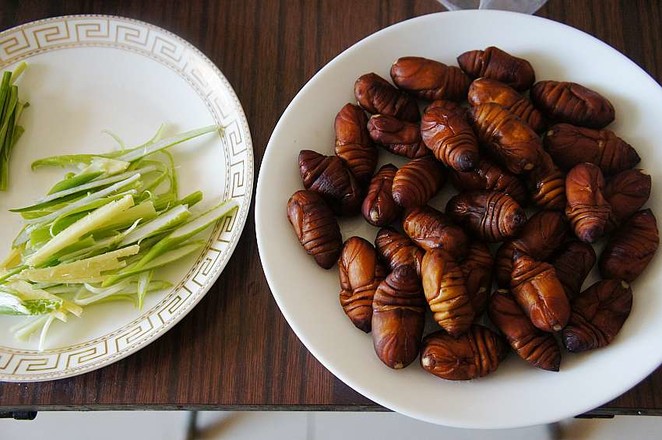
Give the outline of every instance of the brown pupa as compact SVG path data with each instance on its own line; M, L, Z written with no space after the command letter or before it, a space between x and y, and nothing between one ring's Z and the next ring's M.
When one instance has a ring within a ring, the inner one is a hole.
M355 97L358 103L363 109L372 114L384 114L392 116L405 121L415 122L420 119L420 113L415 98L404 91L399 90L386 80L375 73L367 73L358 78L354 86L354 91Z
M487 242L496 242L513 237L517 234L526 221L526 213L512 197L504 193L489 191L475 191L473 192L459 193L451 198L446 205L446 212L455 223L462 225L475 236Z
M346 314L355 326L365 332L370 332L372 316L372 302L377 287L386 276L386 271L378 261L376 251L370 242L358 236L353 236L345 241L338 261L339 275L341 290L339 296L340 303Z
M508 352L508 346L501 336L484 326L474 324L465 335L455 337L443 331L437 331L426 336L422 344L420 363L424 370L441 378L449 380L469 380L484 376L495 371Z
M395 175L393 180L392 193L394 201L404 208L408 209L425 205L442 188L445 181L445 172L442 165L434 158L430 156L426 156L411 161L399 168Z
M564 210L567 202L565 191L565 174L558 168L549 154L541 150L540 155L541 160L539 164L528 176L528 180L531 194L531 198L535 205L543 209L552 210Z
M412 159L425 156L431 154L422 141L419 124L400 120L392 116L379 114L371 116L367 124L367 128L371 138L374 142L388 151L394 154Z
M582 241L589 243L593 243L604 234L606 225L611 213L611 208L604 196L605 181L601 171L596 165L589 163L581 163L572 168L566 176L566 194L567 204L565 212L577 237Z
M607 243L600 256L599 267L601 275L605 278L621 279L630 282L638 278L648 265L654 256L659 245L659 235L655 216L649 208L638 212L631 216L614 234Z
M488 149L489 153L512 173L519 174L533 170L538 164L540 160L540 152L542 148L542 142L539 136L526 124L513 114L496 103L485 103L472 108L469 112L470 120L476 132L481 145Z
M516 250L513 257L513 270L511 278L511 290L514 297L535 327L547 332L558 332L567 324L570 314L570 304L562 285L556 275L554 267L548 263L535 260L529 256Z
M488 312L490 319L504 335L509 344L520 357L536 367L551 371L559 371L561 360L561 352L554 336L535 327L508 290L499 289L490 298Z
M425 251L419 247L405 235L400 233L391 227L383 227L378 232L375 241L375 246L378 254L391 270L403 265L410 265L415 268L416 272L420 274L420 270L421 264Z
M393 82L400 88L408 91L421 99L431 100L446 99L456 101L463 100L466 96L470 81L469 77L458 67L447 65L438 61L421 57L409 56L397 59L391 66L390 73Z
M486 159L481 159L473 169L468 171L459 171L451 170L449 174L450 180L457 189L464 192L468 191L483 190L502 192L511 196L522 206L526 205L528 197L527 190L524 184L518 177Z
M335 140L335 152L337 156L341 158L352 173L359 181L365 184L369 181L375 170L378 159L378 152L371 140L366 127L367 122L367 118L364 111L358 106L348 103L337 114L334 122Z
M644 173L640 170L636 169L631 169L623 171L607 181L604 195L611 208L613 217L615 222L619 223L627 219L641 208L649 199L652 185L651 176Z
M497 47L492 46L482 50L474 50L463 53L457 59L460 68L473 78L484 77L494 79L506 84L519 91L523 91L531 87L535 80L535 73L531 64L526 60L522 58L516 57Z
M396 267L379 285L373 299L372 330L372 338L375 351L380 360L389 367L395 369L401 369L412 363L418 357L425 321L425 311L426 305L418 275L412 266L405 265Z
M486 103L495 103L505 108L518 117L532 128L535 132L539 133L544 129L545 125L544 117L533 105L530 100L511 87L499 81L489 78L483 77L475 80L471 83L468 93L468 101L471 106L475 106Z
M548 129L544 138L544 147L558 166L567 171L580 163L587 162L597 165L605 175L611 175L631 168L641 161L636 150L612 131L607 129L598 130L584 127L580 127L565 123L558 123Z
M329 269L335 264L342 249L342 237L338 223L331 210L317 192L306 190L299 190L292 195L287 204L287 215L301 244L309 255L313 256L318 265L325 269Z
M443 105L443 101L437 101L436 105L427 108L422 117L420 131L423 142L433 153L436 158L447 166L458 171L467 171L475 166L479 157L478 141L463 112L457 111L453 105L449 106Z
M597 282L576 297L572 304L572 311L568 325L563 329L562 338L565 348L572 352L581 352L606 346L611 343L622 327L630 313L632 305L632 290L627 282L615 279L610 279Z
M298 159L299 167L304 187L309 190L315 191L322 195L334 212L339 215L353 215L359 212L362 201L362 189L351 172L338 156L326 156L311 150L301 150Z
M393 164L386 164L379 169L370 182L366 196L363 201L361 210L364 218L371 224L375 226L385 226L390 224L397 220L401 213L401 207L394 201L392 193L392 185L397 169Z
M406 234L420 247L427 251L428 250L440 248L446 251L453 257L459 260L465 256L468 244L468 238L461 227L457 226L449 217L440 211L426 205L409 210L406 214L403 220L403 228Z
M525 253L539 260L546 260L561 245L568 235L569 231L569 225L563 213L559 211L541 210L531 216L524 225L516 238L506 242L497 250L495 261L495 272L497 283L500 287L505 288L509 286L512 272L513 256L515 250Z
M615 119L614 107L609 100L594 90L574 82L540 81L532 86L530 96L535 106L547 117L553 121L570 123L570 124L593 128L603 128Z
M423 290L430 309L436 322L451 335L458 336L466 332L472 324L475 314L467 288L466 279L462 270L450 255L441 249L433 249L426 252L422 261L421 274Z

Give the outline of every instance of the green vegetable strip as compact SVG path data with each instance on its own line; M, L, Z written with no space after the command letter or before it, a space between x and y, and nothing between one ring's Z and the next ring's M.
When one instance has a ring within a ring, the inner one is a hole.
M3 74L2 81L0 85L0 121L4 121L6 116L7 96L9 92L11 79L11 72L5 71Z
M157 167L146 167L139 170L127 172L102 179L97 180L84 184L54 193L37 200L35 204L23 208L11 209L12 212L20 212L36 210L41 208L48 203L75 194L119 182L137 174L147 173L155 170Z
M109 135L117 142L121 149L121 150L117 152L109 153L116 155L112 157L118 157L121 155L131 151L140 149L157 142L161 140L166 127L166 124L161 124L153 136L148 140L144 143L132 148L127 149L125 144L120 137L110 131L104 130L104 134L105 133ZM103 155L107 157L110 155L109 154Z
M48 195L76 187L100 177L108 177L116 175L126 171L130 163L109 158L94 157L79 173L68 173L62 181L56 183L47 194Z
M0 126L0 135L4 142L8 139L12 139L7 134L10 126L14 127L13 126L13 120L14 112L16 108L18 101L18 91L16 86L10 86L8 90L3 108L2 124Z
M54 237L62 231L88 214L88 212L80 212L72 214L66 216L60 217L53 221L48 228L48 233L50 238ZM36 229L31 235L31 242L33 236L37 231ZM47 225L43 226L46 227Z
M96 278L103 278L102 272L121 268L125 266L125 262L119 259L138 253L139 246L133 245L96 256L68 263L64 263L56 266L32 269L25 269L19 275L20 279L36 282L78 283L85 282L101 282Z
M82 200L84 196L78 195L64 201L58 201L51 205L36 211L27 211L20 214L27 220L32 219L36 220L34 224L44 223L48 223L48 220L43 220L46 215L61 213L52 221L55 222L64 217L81 213L85 213L91 211L123 197L129 194L135 196L137 193L135 186L136 181L118 192L89 201ZM62 209L77 203L77 206L69 210Z
M23 132L23 128L17 125L22 111L28 105L19 102L18 93L18 88L14 83L25 69L26 65L24 62L18 65L13 72L4 71L0 86L0 190L6 190L8 185L9 173L9 161L13 147Z
M63 212L63 213L50 222L36 222L26 225L16 238L14 239L13 246L19 246L28 242L33 232L45 226L51 226L55 223L53 230L58 230L57 224L66 225L69 220L65 220L66 217L75 216L76 221L80 217L77 214L91 211L123 197L127 195L135 196L135 190L130 190L128 191L124 191L117 194L95 200L78 206L69 211L64 212L61 206L57 211L50 211L52 212Z
M85 251L96 245L97 243L93 236L89 235L84 238L82 238L70 244L59 251L54 253L52 258L56 258L59 263L69 262L65 261L65 257L73 253Z
M201 240L196 240L168 251L157 257L156 257L142 267L128 267L124 273L129 275L133 274L137 274L148 270L152 270L169 264L175 262L200 249L204 246L205 242Z
M143 272L139 277L137 293L137 305L138 309L142 309L144 302L144 298L148 291L149 285L152 279L153 275L153 271Z
M140 174L136 174L95 193L92 193L74 203L48 215L34 219L25 220L27 224L34 224L48 222L53 220L67 213L71 213L77 208L87 203L100 199L113 193L139 180L141 176Z
M135 243L139 243L144 239L153 236L182 223L191 215L188 209L185 205L181 205L169 210L156 218L138 227L124 238L120 245L123 246Z
M118 157L119 160L123 160L128 162L132 162L141 158L183 142L187 141L208 133L214 132L219 130L219 127L215 125L211 125L206 127L185 132L144 147L140 149L135 149Z
M66 253L63 252L58 258L60 263L68 263L100 255L108 252L118 247L119 243L125 235L125 233L116 233L116 235L105 238L97 241L97 240L92 239L92 243L86 247L75 250L71 249Z
M168 181L169 187L168 193L173 194L176 198L176 192L172 184L172 180L169 176L169 170L163 169L151 174L156 174L156 176L148 181L146 178L145 184L143 188L145 192L151 192L156 190L160 185L166 181ZM142 174L145 175L144 171Z
M21 126L15 126L14 129L14 134L12 140L12 148L18 141L25 131L25 129Z
M116 215L124 211L133 206L133 199L129 194L123 198L117 201L112 202L96 210L88 216L82 218L62 231L46 244L26 259L26 263L31 266L38 266L43 264L54 254L80 238L87 233L92 231L112 219Z
M31 165L31 169L35 170L41 167L48 166L59 166L63 167L83 164L87 165L91 163L94 158L104 157L105 156L90 154L76 154L72 155L64 155L44 158L34 161ZM122 152L116 152L115 156L119 156Z
M166 251L175 247L202 231L233 211L238 207L234 200L228 200L211 209L181 226L153 246L145 257L141 261L139 266L146 264Z
M8 95L3 112L4 113L2 125L0 128L0 138L2 142L0 154L0 190L4 191L7 189L9 168L9 158L12 148L13 134L15 122L15 111L18 100L18 91L16 86L10 86Z
M138 221L143 223L157 217L157 213L152 202L147 200L129 209L112 219L112 221L99 230L102 231L115 229L116 230L124 230Z
M201 191L196 191L178 200L170 200L170 198L159 197L154 203L155 209L160 212L178 205L186 205L190 208L203 200L203 195Z
M50 195L58 192L67 190L84 184L91 181L104 174L102 171L96 171L94 172L82 173L74 175L59 182L54 185L48 193Z
M13 276L19 274L29 266L25 265L21 265L16 267L15 267L6 272L1 275L0 276L0 283L4 282Z
M220 204L179 227L152 246L146 254L138 261L130 265L125 269L114 275L109 276L102 284L103 287L109 286L126 277L137 273L142 270L153 260L178 246L213 224L223 217L236 210L238 206L235 201L231 199Z
M113 201L121 198L127 195L135 195L135 190L129 190L91 201L84 204L80 204L72 210L68 211L57 217L50 222L45 221L40 223L27 224L14 240L13 247L24 245L30 241L33 233L36 233L38 237L42 233L35 231L48 230L51 236L54 236L56 232L60 230L61 227L65 227L82 217L82 215L92 211ZM62 212L62 209L68 206L67 204L59 204L52 208L44 211L37 211L34 213L21 213L22 216L27 219L38 219L55 212ZM75 201L81 200L77 198ZM70 204L74 203L73 200Z
M16 67L12 73L11 71L10 78L10 83L13 85L27 67L27 63L25 62L20 62Z
M195 205L200 202L203 198L203 195L201 191L196 191L186 196L179 201L180 204L184 204L189 206L189 208Z
M168 159L170 166L171 171L170 176L170 181L171 187L170 192L176 196L178 193L178 183L177 174L175 171L175 164L174 159L171 153L164 149L161 153L166 155Z
M15 115L12 114L9 119L9 125L7 129L2 147L2 151L0 155L0 191L4 191L8 188L9 170L9 160L12 148L13 147Z
M74 299L75 303L79 305L88 305L116 294L125 289L128 284L128 280L123 283L119 283L111 288L103 289L97 289L89 284L84 284L86 290L94 294L83 298L79 297Z
M57 211L79 200L87 194L72 194L72 195L48 202L44 202L37 207L13 208L9 211L20 213L23 219L36 219Z

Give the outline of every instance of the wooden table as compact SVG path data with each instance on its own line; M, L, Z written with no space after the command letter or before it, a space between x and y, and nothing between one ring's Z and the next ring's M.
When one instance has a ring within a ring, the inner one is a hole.
M271 295L259 262L252 211L237 249L221 277L203 301L177 326L140 352L103 369L74 378L42 383L0 383L0 411L35 410L175 409L379 410L383 409L343 384L312 357L288 326ZM378 30L411 17L443 10L435 0L249 0L131 1L71 0L67 1L7 0L0 1L0 31L25 22L52 16L87 13L114 14L147 21L178 34L196 46L220 68L235 89L243 105L252 131L257 171L274 125L292 98L323 65L352 44ZM662 73L662 3L657 1L577 0L550 0L538 14L586 31L623 52L660 82ZM627 393L588 414L593 415L633 414L662 414L662 367Z

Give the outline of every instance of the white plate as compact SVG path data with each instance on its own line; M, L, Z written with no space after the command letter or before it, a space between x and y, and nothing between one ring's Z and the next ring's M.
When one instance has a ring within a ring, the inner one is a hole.
M21 206L43 194L63 173L62 169L29 170L31 162L40 157L78 152L101 152L116 149L117 145L103 130L117 134L129 145L136 145L150 138L162 122L167 124L167 135L215 123L226 127L224 136L211 134L171 148L179 167L180 196L199 189L204 193L204 203L210 206L222 199L233 198L240 204L239 212L207 233L208 240L204 250L159 275L173 283L173 289L148 295L144 308L139 310L129 303L110 303L86 308L82 318L72 319L67 324L53 323L44 352L36 351L37 341L17 342L7 330L23 318L0 316L0 381L41 381L76 375L102 367L133 353L163 334L185 316L209 290L227 263L238 241L248 213L253 183L253 159L250 133L241 105L229 83L211 61L190 44L163 29L138 21L113 16L69 16L28 23L0 33L0 70L11 69L23 59L29 64L18 84L21 98L30 102L21 120L26 132L15 148L10 167L10 191L0 194L0 254L6 253L20 226L20 217L8 212L8 208Z
M659 213L658 189L662 183L662 152L658 146L662 135L662 91L656 82L631 61L607 45L573 28L538 17L495 11L462 11L427 15L391 26L361 41L330 62L300 91L277 124L263 159L256 194L256 232L265 274L274 296L289 324L313 355L335 375L363 395L388 408L425 421L459 427L490 428L524 426L560 420L593 409L628 390L662 363L662 330L661 259L657 257L644 275L634 283L634 305L629 319L611 346L581 355L564 355L560 373L537 370L511 355L496 372L484 378L468 382L444 381L423 371L417 363L397 372L382 365L373 352L371 337L354 328L339 306L337 269L322 271L300 246L286 217L286 202L301 185L296 158L300 149L311 149L333 155L335 115L346 102L354 102L353 83L358 76L371 70L387 78L391 63L400 56L419 55L456 65L456 57L465 51L495 45L531 61L539 79L574 80L604 93L615 105L618 120L610 127L636 147L642 157L641 166L652 175L654 186L649 206ZM361 219L341 223L344 239L356 233L372 240L377 230ZM382 161L395 160L393 156L381 153Z

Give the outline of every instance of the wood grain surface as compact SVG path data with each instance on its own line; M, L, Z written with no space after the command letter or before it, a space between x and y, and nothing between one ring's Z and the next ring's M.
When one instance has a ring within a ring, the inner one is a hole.
M42 383L0 383L0 411L16 410L119 409L238 409L378 410L382 408L345 386L312 357L290 329L271 296L258 256L252 209L242 237L229 264L211 291L185 319L160 339L133 355L106 368L74 378ZM72 14L111 14L135 18L158 25L188 40L217 64L233 86L244 107L252 133L256 163L256 177L269 137L280 115L301 87L325 64L349 46L379 29L415 16L444 10L435 0L232 0L224 1L202 0L121 1L93 0L43 1L39 0L7 1L0 1L0 30L41 18ZM571 25L601 39L629 57L660 82L662 78L662 2L651 0L551 0L536 14ZM589 415L630 414L662 414L662 368L631 390Z

